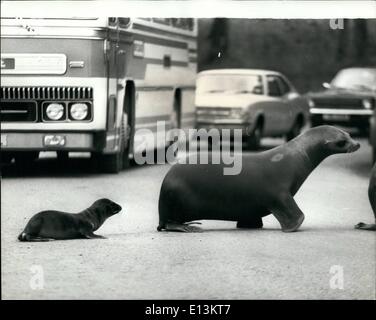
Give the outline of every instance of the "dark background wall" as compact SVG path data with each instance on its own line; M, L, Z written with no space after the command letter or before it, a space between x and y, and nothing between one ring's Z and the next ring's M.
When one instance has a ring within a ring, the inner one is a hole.
M198 46L199 56L198 67L200 71L215 68L262 68L276 70L285 74L294 84L300 92L320 89L322 82L329 81L339 69L352 66L369 66L376 67L376 19L366 19L344 20L343 29L332 29L328 20L305 20L251 19L238 19L216 18L216 19L199 19L199 41ZM217 52L221 52L220 57Z

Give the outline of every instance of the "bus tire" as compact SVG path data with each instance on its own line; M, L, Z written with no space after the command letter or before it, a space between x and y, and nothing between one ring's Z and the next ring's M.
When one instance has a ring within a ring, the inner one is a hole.
M180 129L181 127L181 103L182 95L180 89L177 89L174 95L173 108L172 112L170 116L170 129L172 133L172 130ZM175 143L179 143L179 138L174 138L173 142L171 140L166 143L165 150L165 155L167 155L167 151L169 147Z
M118 173L122 170L123 166L123 156L122 152L117 152L119 153L101 155L99 159L100 162L101 172L106 173Z
M99 167L101 172L106 173L119 173L123 169L129 166L130 163L129 158L129 145L130 145L127 132L125 121L124 122L125 117L125 113L124 113L121 121L119 150L117 153L111 154L94 154L95 161Z
M16 152L14 156L16 165L18 166L23 170L28 170L32 167L32 163L39 158L39 151L28 151L26 152Z
M122 169L127 169L130 165L130 149L131 139L130 126L126 123L124 122L125 114L123 114L121 130L122 140L122 144L123 144L121 153L122 159Z

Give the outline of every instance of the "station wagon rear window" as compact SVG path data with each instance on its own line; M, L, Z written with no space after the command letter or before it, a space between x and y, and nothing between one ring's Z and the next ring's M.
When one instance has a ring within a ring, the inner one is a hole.
M262 80L262 77L258 75L247 75L225 74L212 74L208 75L203 75L198 78L197 83L197 92L202 93L220 93L243 94L257 94L262 95L264 91Z

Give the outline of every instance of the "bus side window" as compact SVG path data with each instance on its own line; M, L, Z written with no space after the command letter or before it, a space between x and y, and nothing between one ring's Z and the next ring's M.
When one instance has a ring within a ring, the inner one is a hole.
M164 55L163 60L163 66L166 68L170 68L171 66L171 56L169 55Z
M123 28L125 28L129 26L130 22L130 18L126 17L120 17L118 18L119 24L119 26Z

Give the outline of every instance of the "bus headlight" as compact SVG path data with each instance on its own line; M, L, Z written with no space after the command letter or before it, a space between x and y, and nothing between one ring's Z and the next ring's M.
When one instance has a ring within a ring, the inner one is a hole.
M70 106L70 115L72 119L77 120L83 120L87 118L88 114L88 108L87 104L83 103L75 103Z
M46 116L51 120L59 120L63 117L64 113L64 105L59 103L51 103L47 106L46 111Z

